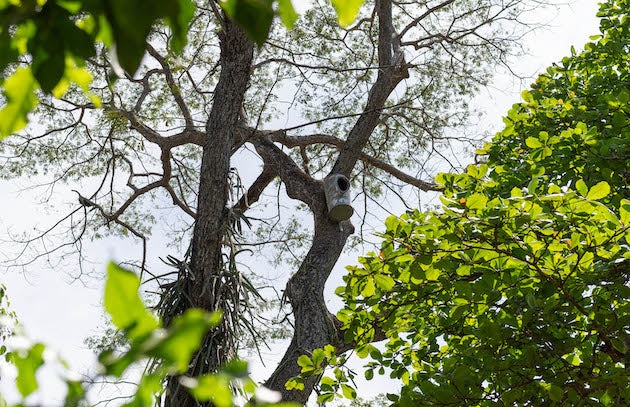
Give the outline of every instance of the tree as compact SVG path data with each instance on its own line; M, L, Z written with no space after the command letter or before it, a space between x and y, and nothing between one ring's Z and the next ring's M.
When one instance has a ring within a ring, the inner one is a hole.
M395 198L410 187L422 191L441 189L421 178L429 170L422 165L468 123L470 95L486 84L496 66L506 62L525 26L519 19L535 1L453 0L407 3L382 0L366 3L353 26L340 28L328 3L318 3L288 32L277 26L263 47L256 48L243 31L213 2L199 5L189 28L188 44L179 57L172 52L173 32L160 26L149 37L147 59L135 76L127 74L113 82L111 58L102 46L88 63L94 78L90 90L102 102L102 108L72 87L64 97L43 99L37 111L47 130L30 128L4 141L1 147L6 156L2 173L5 178L44 173L52 176L51 186L63 181L97 179L95 188L79 195L78 205L56 225L67 226L67 240L43 253L47 256L67 249L80 250L86 238L112 234L131 234L143 242L144 249L136 268L146 276L146 241L155 212L146 212L151 203L163 204L166 197L187 218L177 239L192 239L190 255L178 263L177 280L171 274L150 276L163 287L161 307L165 321L189 308L236 310L207 336L188 374L197 375L215 371L236 354L236 333L243 323L236 312L246 305L244 281L235 259L241 247L278 242L297 252L299 266L288 282L283 295L291 306L294 323L293 339L284 357L265 385L282 393L285 400L305 403L317 381L314 376L300 389L287 390L284 383L301 372L297 359L331 343L341 353L355 345L345 340L341 324L326 308L323 293L327 279L355 226L348 221L337 223L328 217L322 179L332 172L348 177L364 199L363 220L389 189ZM298 252L305 239L289 227L289 235L276 236L280 227L260 221L260 235L239 233L240 226L256 223L254 207L274 180L280 180L284 192L311 218L315 229L307 251ZM241 187L231 166L239 163L230 157L253 147L262 168L248 189ZM283 91L293 93L287 116L295 110L304 121L272 129L272 119L281 112ZM170 380L165 405L189 406L194 403L176 376ZM26 242L27 248L48 237L46 230Z
M506 128L478 153L487 158L487 164L469 166L464 174L440 174L435 180L445 187L441 210L424 214L417 210L387 220L380 253L367 255L345 278L346 286L339 290L348 305L338 315L346 332L346 340L357 342L357 354L373 359L367 364L366 378L386 367L404 383L400 396L389 395L396 405L461 405L482 406L515 405L624 405L630 404L630 271L628 165L630 106L627 33L630 27L626 0L610 0L600 5L601 35L586 45L584 52L566 58L543 73L504 119ZM388 338L383 352L369 344L378 334L375 324ZM340 385L332 381L331 391Z

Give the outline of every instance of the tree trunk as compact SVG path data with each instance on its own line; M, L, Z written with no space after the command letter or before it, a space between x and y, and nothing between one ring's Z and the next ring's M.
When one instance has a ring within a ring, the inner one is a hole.
M335 316L330 314L325 304L323 292L326 281L339 257L349 235L353 233L353 227L350 222L336 223L329 218L323 190L323 183L319 182L317 191L312 192L317 198L311 208L314 214L315 232L311 247L296 274L292 276L287 285L285 293L291 304L295 321L294 334L291 342L281 362L265 384L268 388L281 392L283 400L305 404L319 378L314 376L308 379L303 390L287 390L284 385L290 379L298 375L301 369L297 362L300 355L309 355L315 349L331 344L335 345L342 341L335 323Z
M222 262L222 242L227 221L228 181L231 151L241 117L244 97L249 81L253 56L253 46L239 27L228 18L224 18L220 34L221 56L221 71L214 95L214 101L206 126L206 138L203 151L196 219L192 242L191 266L194 276L185 295L190 296L191 306L211 311L223 308L225 286L222 283L222 275L225 271ZM235 339L225 331L225 320L220 325L208 333L187 374L193 376L214 372L223 364L235 355ZM171 377L169 381L165 403L165 407L190 407L199 405L180 384L177 377Z

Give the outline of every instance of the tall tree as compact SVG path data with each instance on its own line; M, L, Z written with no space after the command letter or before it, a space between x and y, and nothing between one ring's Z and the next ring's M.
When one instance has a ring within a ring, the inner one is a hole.
M45 98L37 109L46 130L34 126L6 140L1 146L4 156L1 175L6 178L44 173L52 176L51 187L62 181L96 179L96 187L79 195L78 205L54 227L67 226L69 240L30 258L81 249L84 238L118 233L135 235L145 247L137 266L142 274L146 271L146 243L152 222L161 215L148 207L154 202L162 206L167 198L187 219L180 220L184 230L194 224L191 235L182 231L176 238L193 240L189 258L181 264L176 279L156 275L164 289L162 303L165 320L190 307L229 312L243 304L243 280L233 261L239 246L280 243L294 254L300 264L287 282L283 295L291 306L294 323L291 344L265 385L282 393L283 399L305 403L318 379L311 377L301 389L286 390L285 381L299 374L298 358L332 343L340 353L351 348L338 321L325 307L324 286L354 227L350 221L334 222L328 215L323 179L333 173L347 176L363 200L362 225L369 221L370 212L387 195L403 199L410 189L423 191L439 189L424 179L430 170L423 165L451 140L463 137L456 132L469 124L468 99L515 50L525 25L520 18L539 2L526 0L452 0L409 2L382 0L365 3L354 25L340 28L329 4L318 1L290 32L277 26L263 47L256 48L214 1L200 3L189 29L189 44L178 57L171 50L174 39L169 28L157 28L146 43L148 54L139 72L112 81L115 65L104 48L89 62L95 77L91 91L102 100L102 109L74 88L61 98ZM305 239L294 216L282 228L263 219L256 234L238 234L239 225L256 223L256 204L276 179L288 197L312 218L314 232ZM211 371L237 352L233 331L240 323L235 315L226 315L221 325L209 334L189 371L195 374ZM231 166L251 170L251 159L230 159L247 153L253 147L260 170L249 188L241 187ZM167 406L195 405L174 377L168 384ZM27 249L47 239L51 228L26 242Z

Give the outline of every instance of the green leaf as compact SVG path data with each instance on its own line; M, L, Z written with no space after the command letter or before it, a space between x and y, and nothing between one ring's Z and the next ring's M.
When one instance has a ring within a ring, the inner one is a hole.
M314 366L316 367L320 367L321 363L325 360L325 355L323 350L321 349L315 349L312 354L312 361Z
M38 385L36 377L36 373L38 369L43 363L43 353L45 349L44 345L39 343L34 345L23 355L20 353L14 352L9 354L9 360L14 364L18 371L16 382L17 389L23 397L26 397L38 389Z
M159 326L157 319L150 313L145 308L138 294L138 290L140 282L137 276L132 272L121 268L112 262L108 266L107 280L106 282L104 299L105 309L110 315L115 326L124 330L129 330L129 337L133 340L146 335L155 329Z
M108 21L110 25L115 45L116 54L120 65L125 71L131 75L135 74L140 64L145 52L145 41L155 21L158 17L157 13L159 9L160 2L155 3L152 7L147 7L143 2L123 0L110 0L111 5L110 8L111 12L108 16Z
M469 265L462 265L458 267L456 271L457 275L462 276L467 276L471 274L472 267Z
M353 22L360 8L363 3L363 0L331 0L331 2L336 11L338 16L339 22L342 26L347 26Z
M559 401L562 400L563 394L563 390L559 386L555 385L552 384L549 389L549 395L551 399L555 401Z
M291 0L278 0L278 13L284 25L289 29L293 27L293 25L297 19L298 15L295 11L292 5Z
M602 393L599 397L600 402L606 406L611 405L614 401L614 399L609 390L608 389Z
M570 364L574 366L578 366L581 364L581 360L580 359L577 355L573 354L569 355L568 355L566 359Z
M630 226L630 201L626 199L622 199L620 203L619 213L620 215L620 219L624 226Z
M378 288L383 291L390 291L394 287L395 283L394 279L392 277L385 275L381 274L378 274L374 275L374 280Z
M211 401L217 407L232 407L232 394L229 382L228 377L224 375L216 375L210 374L199 377L196 383L190 382L189 390L194 397L199 401ZM186 385L188 383L184 382L182 383Z
M528 305L532 308L536 308L537 307L536 298L532 293L526 295L526 301Z
M149 374L143 376L139 384L132 402L128 404L125 404L125 407L138 407L153 406L156 398L156 395L160 393L161 385L162 387L163 376L158 374Z
M7 99L7 104L0 112L0 140L20 130L26 126L28 113L37 105L38 101L35 92L38 86L36 81L32 74L30 68L21 68L4 82L4 93Z
M440 275L441 275L441 271L439 269L435 268L431 268L427 270L426 271L426 276L427 280L432 281L437 281Z
M536 177L532 179L531 180L528 185L528 193L534 195L536 194L536 191L539 183L539 179L540 178Z
M72 22L63 25L61 33L66 44L65 48L72 54L79 58L79 60L85 60L96 55L96 49L94 43L94 39L86 32L78 27Z
M382 359L382 355L379 349L371 345L369 347L369 353L371 358L381 361Z
M369 346L367 345L361 345L355 349L357 356L362 359L366 358L369 354Z
M607 196L610 192L610 188L609 184L605 181L601 181L590 189L586 197L587 199L592 200L598 200L603 198Z
M267 38L273 20L274 14L271 0L227 0L218 2L226 12L228 16L238 23L245 31L250 39L256 43L261 48Z
M65 65L65 47L67 27L71 26L76 27L69 19L69 13L64 9L51 2L47 2L42 9L38 19L35 25L36 29L35 34L28 42L28 50L32 56L32 61L31 65L34 76L37 80L45 93L50 93L63 76Z
M615 112L612 118L612 122L613 126L618 128L622 128L625 126L626 122L626 115L620 112Z
M304 388L304 383L302 382L300 382L295 379L291 379L286 382L285 387L288 390L292 390L294 389L299 390L303 390Z
M344 397L348 399L353 400L355 399L357 395L356 390L351 387L347 385L342 383L341 386Z
M488 167L485 163L481 165L469 165L467 168L467 173L471 176L476 179L480 179L484 177L488 171Z
M207 313L198 309L189 309L182 315L174 319L165 336L160 332L156 332L157 337L163 337L153 349L146 351L148 355L162 359L165 364L175 366L178 373L182 373L186 371L190 360L193 354L199 347L204 336L209 329L217 324L212 324L212 317ZM141 347L146 347L146 344L140 344Z
M372 276L368 276L365 280L365 285L362 290L361 295L366 298L369 297L373 296L375 292L375 285Z
M438 173L438 174L435 178L435 182L440 185L444 185L446 184L447 176L448 174L442 173Z
M83 387L83 383L79 381L75 381L67 380L66 382L67 388L66 399L64 407L78 407L83 399L84 400L85 395L85 391Z
M11 38L9 34L8 30L3 30L0 34L0 79L2 78L3 72L6 67L11 63L17 60L18 56L17 50L13 47Z
M537 139L532 137L528 137L525 141L527 146L531 148L539 148L543 146L543 144Z
M304 369L305 368L313 368L314 366L312 361L310 357L306 355L301 355L298 359L297 363L300 366Z
M577 180L575 186L578 192L584 197L586 197L588 193L588 188L584 181L582 179L578 179L580 180Z
M473 209L482 209L486 206L488 199L486 196L480 193L475 193L467 198L466 205L468 208Z
M46 48L53 54L51 57L35 60L35 55L32 67L34 75L42 89L45 93L51 93L54 88L63 76L65 65L65 60L63 56L63 49L59 47L56 51L53 46Z
M227 364L221 369L222 372L227 374L230 376L237 378L245 378L249 376L248 369L248 364L245 360L236 359L231 361Z
M320 394L317 398L317 402L319 403L323 403L330 402L334 400L334 393L327 392L329 393L324 393Z
M388 217L387 217L385 221L385 225L388 232L395 232L397 228L400 223L400 219L397 217L392 215Z
M171 5L166 10L168 23L174 33L170 43L171 46L176 53L182 52L187 42L188 32L188 26L190 22L195 16L196 6L194 2L190 0L178 0L174 1L170 0L165 4Z

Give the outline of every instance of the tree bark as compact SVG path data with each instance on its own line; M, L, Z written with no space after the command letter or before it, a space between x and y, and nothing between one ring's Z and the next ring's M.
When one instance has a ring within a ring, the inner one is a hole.
M305 404L319 378L313 376L307 380L303 390L286 390L285 383L290 379L299 375L301 369L297 362L300 355L309 355L315 349L331 344L335 345L343 341L336 326L336 317L329 312L325 304L323 292L326 281L339 257L349 235L353 233L354 229L350 222L336 223L329 218L324 195L323 182L317 182L317 190L312 192L316 199L312 207L315 223L315 233L311 247L299 269L291 278L287 284L285 293L292 307L295 321L293 338L281 362L265 384L266 387L281 392L282 400Z
M197 208L197 214L192 241L191 268L194 274L187 294L192 302L191 306L211 311L221 308L222 292L225 288L222 283L222 243L227 221L228 183L231 151L241 117L244 97L249 81L253 56L253 46L239 27L228 18L224 18L220 34L221 62L221 72L215 89L213 106L206 124L206 138L204 143ZM193 359L187 375L196 376L217 371L219 367L235 355L234 339L220 325L207 335L198 354ZM165 403L165 407L190 407L199 405L180 384L177 377L171 377L169 381Z

